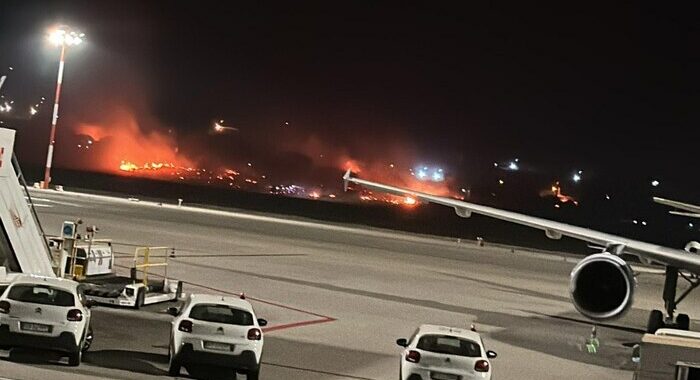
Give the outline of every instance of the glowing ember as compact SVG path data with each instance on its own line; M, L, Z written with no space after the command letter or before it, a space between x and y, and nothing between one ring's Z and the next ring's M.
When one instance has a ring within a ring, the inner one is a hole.
M410 206L415 205L416 203L416 199L411 197L408 197L408 196L404 198L404 204Z
M560 184L557 182L551 186L550 190L547 190L540 192L540 196L543 197L549 196L553 196L557 198L559 202L564 203L571 203L577 206L579 205L578 201L573 197L562 193Z
M140 168L136 165L130 162L125 161L121 161L121 163L119 167L120 170L127 172L135 171L139 169Z

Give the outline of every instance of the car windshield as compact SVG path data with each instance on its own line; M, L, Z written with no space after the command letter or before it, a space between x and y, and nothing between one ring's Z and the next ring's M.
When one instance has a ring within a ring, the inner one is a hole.
M472 341L459 337L444 335L423 335L419 340L417 344L417 348L423 350L436 353L446 354L470 357L481 357L481 350L478 344Z
M68 307L76 305L75 304L74 296L70 292L44 285L22 284L18 284L11 287L8 292L7 298L12 300L30 303Z
M199 304L192 307L189 316L190 318L203 321L246 326L253 325L253 318L252 314L246 311L231 307L227 305L215 304Z

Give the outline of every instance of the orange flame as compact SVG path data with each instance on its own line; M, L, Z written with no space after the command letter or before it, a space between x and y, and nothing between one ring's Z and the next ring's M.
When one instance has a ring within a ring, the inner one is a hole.
M156 174L165 169L185 168L195 166L191 159L180 153L175 140L173 136L156 128L145 131L132 113L124 109L117 109L100 124L80 124L76 129L77 134L90 136L94 140L93 151L98 159L88 161L92 164L91 169L111 173L143 173Z
M545 190L540 192L541 197L553 196L557 198L559 202L564 203L568 203L570 202L578 207L579 203L573 196L567 195L562 193L560 184L557 182L552 185L550 190Z

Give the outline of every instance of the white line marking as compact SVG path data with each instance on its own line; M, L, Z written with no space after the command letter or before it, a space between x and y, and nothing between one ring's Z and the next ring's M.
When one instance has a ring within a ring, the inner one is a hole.
M315 222L301 221L269 216L255 215L239 212L209 209L199 207L187 206L179 206L172 204L159 203L146 201L142 201L136 202L132 200L108 196L65 191L58 193L53 190L37 189L30 189L30 191L85 198L135 207L145 207L212 215L248 220L282 224L292 226L315 228L330 231L341 232L396 239L397 238L407 241L423 242L433 244L437 243L454 246L455 240L441 240L436 237L425 237L402 234L397 232L388 232L352 227L339 226Z
M269 216L255 215L232 211L216 210L190 206L180 206L169 204L144 201L137 202L133 200L108 196L66 191L58 192L51 190L30 188L35 192L44 192L50 194L80 197L138 207L138 206L221 216L247 220L251 220L295 226L313 228L330 231L349 233L392 239L436 245L442 245L457 248L471 248L479 250L494 250L499 252L515 250L518 254L546 260L564 260L570 263L577 263L583 256L579 257L565 252L540 251L524 247L506 247L497 245L493 246L478 247L475 241L468 240L412 235L398 231L392 232L333 225L316 222L299 221ZM638 264L632 264L632 268L637 272L653 274L662 273L663 269L659 268L642 266Z
M83 205L67 202L49 199L48 198L32 197L32 201L39 201L51 203L75 207L83 207ZM29 199L25 197L25 199L27 199L28 200Z

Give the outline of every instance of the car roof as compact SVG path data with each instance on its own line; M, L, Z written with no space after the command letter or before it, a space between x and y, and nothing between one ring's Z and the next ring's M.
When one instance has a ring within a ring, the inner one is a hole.
M75 281L69 279L65 279L56 277L52 277L30 274L21 274L14 278L11 285L20 284L37 284L50 285L50 286L73 292L75 292L79 283Z
M249 311L253 311L252 305L247 301L239 297L231 296L216 295L204 294L191 294L190 296L191 304L193 305L201 303L224 304L236 307L237 308Z
M449 335L456 336L464 338L477 342L481 342L481 337L479 333L467 329L447 326L424 324L419 327L418 335L422 335L431 334L436 334Z

